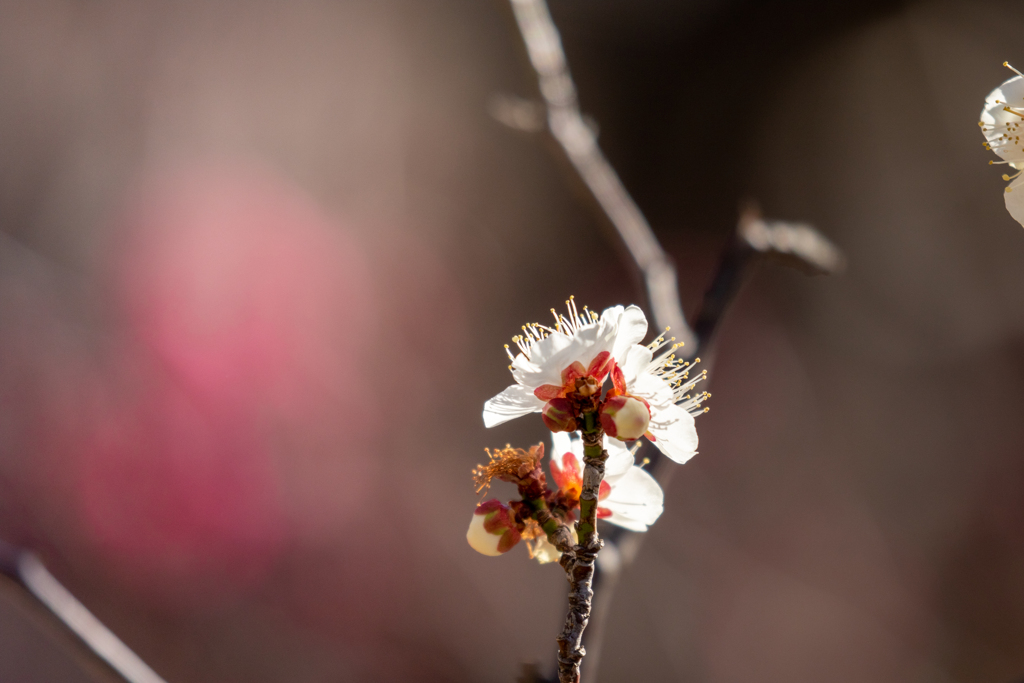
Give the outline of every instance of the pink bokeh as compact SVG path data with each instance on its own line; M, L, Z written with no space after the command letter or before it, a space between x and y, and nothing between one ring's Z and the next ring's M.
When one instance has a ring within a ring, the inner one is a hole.
M353 437L373 430L375 397L365 377L363 352L376 326L367 266L358 244L318 210L314 203L283 180L248 166L191 166L155 176L133 196L123 217L111 271L115 314L121 328L92 397L93 414L84 433L68 439L75 452L62 454L76 466L84 531L112 568L144 590L173 597L221 594L253 586L266 577L292 540L343 524L358 509L372 469L363 448L353 449Z

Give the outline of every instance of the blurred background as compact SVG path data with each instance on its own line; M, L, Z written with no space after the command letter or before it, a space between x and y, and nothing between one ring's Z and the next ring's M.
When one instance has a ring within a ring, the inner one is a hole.
M498 559L477 555L463 539L476 497L468 474L488 446L527 445L545 438L539 419L483 429L481 403L509 384L502 343L571 295L595 308L644 300L624 253L546 138L504 128L486 113L495 93L534 97L535 87L509 8L499 0L36 2L0 1L0 538L34 549L58 578L169 682L512 681L524 661L549 665L564 614L565 575L516 551ZM550 0L586 112L600 124L601 144L680 269L683 303L692 315L746 198L755 198L770 218L809 221L844 249L850 266L842 276L815 279L767 266L760 268L721 328L713 372L711 412L698 420L702 453L673 475L662 516L614 596L599 681L971 682L1021 680L1024 668L1024 230L1008 216L976 122L985 94L1011 75L1000 63L1024 64L1024 5L984 0L838 3L737 0ZM69 683L107 680L72 655L12 583L0 589L0 681Z

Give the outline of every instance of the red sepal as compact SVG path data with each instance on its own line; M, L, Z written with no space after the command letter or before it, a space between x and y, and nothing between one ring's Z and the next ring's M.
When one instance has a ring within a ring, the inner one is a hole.
M564 386L568 385L576 379L580 377L586 376L587 372L586 368L579 361L575 361L561 372L562 381Z
M564 398L557 398L547 402L542 410L542 418L546 426L553 432L558 432L562 431L571 432L577 430L577 424L572 403L568 400Z
M617 362L612 369L612 390L608 393L613 395L626 393L626 376L622 373L622 369Z
M599 416L602 427L606 435L612 437L616 437L618 432L614 419L609 415L602 412Z
M478 504L475 510L475 514L482 515L508 507L496 499L491 499Z
M615 360L612 357L609 351L601 351L592 361L585 374L595 378L600 383L605 377L615 364Z
M535 397L543 401L549 401L563 396L563 387L557 386L558 385L545 384L535 389L534 392Z
M517 529L509 528L501 537L497 546L498 551L502 553L508 552L512 547L518 543L521 538L521 534ZM600 509L597 514L600 516Z

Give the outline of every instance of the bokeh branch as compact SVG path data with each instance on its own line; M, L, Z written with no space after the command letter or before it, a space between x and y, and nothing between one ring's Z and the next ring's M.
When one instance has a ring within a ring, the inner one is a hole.
M101 662L104 668L109 668L112 674L129 683L167 683L101 622L54 577L34 554L0 540L0 573L18 585L42 607L57 620L66 634L76 640L83 649Z
M559 35L544 0L510 0L531 63L537 76L549 130L624 242L645 283L652 314L657 328L671 327L673 336L690 348L694 348L696 339L685 320L679 298L675 267L655 236L649 224L597 144L594 128L582 115ZM533 119L526 107L506 109L511 114L517 114L525 129Z

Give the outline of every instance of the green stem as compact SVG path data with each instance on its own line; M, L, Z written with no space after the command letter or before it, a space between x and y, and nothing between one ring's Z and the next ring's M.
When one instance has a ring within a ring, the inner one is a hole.
M546 501L542 498L533 498L524 500L530 506L533 511L533 517L539 523L546 534L551 535L557 530L560 525L557 519L551 514Z
M532 511L531 515L540 525L546 534L550 543L564 554L571 553L573 547L571 530L567 526L552 514L544 498L539 497L535 498L524 498L524 502L528 504Z

